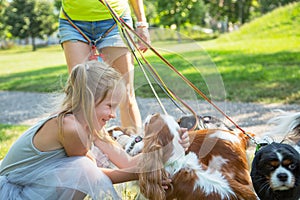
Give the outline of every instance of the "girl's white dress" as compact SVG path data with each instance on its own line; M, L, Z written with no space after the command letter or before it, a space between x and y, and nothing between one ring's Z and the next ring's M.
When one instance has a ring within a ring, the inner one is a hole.
M26 131L13 145L0 165L0 200L58 200L81 199L88 195L92 199L120 199L112 184L111 180L98 168L99 165L106 167L108 159L99 149L94 149L98 155L97 161L97 165L92 162L89 158L81 156L72 157L68 157L63 149L46 152L42 152L33 146L33 138L37 131L50 119L54 116L41 120L41 121Z

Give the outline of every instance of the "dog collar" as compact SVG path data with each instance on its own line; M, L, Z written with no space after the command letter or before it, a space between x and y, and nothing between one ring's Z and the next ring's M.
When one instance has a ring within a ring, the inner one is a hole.
M256 148L255 153L259 151L260 148L265 146L269 144L265 142L266 143L258 143L256 146Z
M131 143L129 147L126 152L129 153L133 148L135 144L140 142L144 139L140 136L136 136L138 137L135 137L133 141Z

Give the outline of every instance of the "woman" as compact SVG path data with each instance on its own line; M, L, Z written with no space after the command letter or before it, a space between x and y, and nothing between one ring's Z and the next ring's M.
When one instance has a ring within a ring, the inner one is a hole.
M119 71L124 77L126 88L125 98L120 105L120 113L122 126L132 128L139 130L142 125L139 109L135 98L134 85L134 68L132 55L117 26L108 9L98 0L62 0L62 10L60 14L59 25L59 32L60 42L63 47L69 71L76 65L87 61L93 52L92 45L95 45L97 49L103 56L104 61ZM136 31L145 41L150 42L148 30L148 24L146 20L143 4L143 0L130 0L130 4L136 16ZM127 0L108 0L108 2L120 18L121 17L129 26L133 26L129 4ZM147 48L140 42L139 49L145 52Z

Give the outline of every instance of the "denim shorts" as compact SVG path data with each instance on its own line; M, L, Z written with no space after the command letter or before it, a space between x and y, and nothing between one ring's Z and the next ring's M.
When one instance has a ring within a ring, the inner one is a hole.
M109 20L93 21L94 22L80 21L72 20L75 25L91 40L96 42L97 49L101 49L105 47L127 47L125 42L120 33L118 26L116 26L103 38L97 41L100 37L105 34L107 30L111 28L116 22L112 19L107 19ZM66 41L80 41L88 43L88 41L84 38L82 34L71 25L68 20L63 19L59 19L59 38L61 44ZM132 27L132 17L121 17L125 22Z

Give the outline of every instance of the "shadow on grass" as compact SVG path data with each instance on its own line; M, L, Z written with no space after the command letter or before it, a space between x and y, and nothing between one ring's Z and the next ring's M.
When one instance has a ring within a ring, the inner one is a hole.
M269 54L247 54L235 51L214 50L207 53L202 51L182 52L181 55L173 54L164 56L174 67L190 80L193 84L207 95L209 95L205 79L219 75L224 82L226 93L226 98L231 101L254 102L260 102L271 103L275 102L284 103L295 103L300 104L300 53L291 51L285 51ZM61 90L67 78L68 74L65 65L60 65L31 71L9 74L0 76L0 90L8 90L38 92L51 92ZM148 59L159 72L162 78L170 87L176 91L183 91L179 93L184 93L185 87L181 87L177 82L181 80L178 75L173 72L155 56L149 56ZM147 85L146 80L141 71L137 68L135 79L135 83L140 86L135 88L137 96L146 97L153 97L150 87ZM163 91L157 90L160 95L164 95ZM217 70L210 70L216 66ZM196 65L198 67L193 69Z
M250 55L238 53L226 52L214 52L214 54L219 53L223 55L228 55L228 58L223 57L219 60L215 62L217 66L221 66L220 71L225 84L225 86L227 93L227 97L229 100L249 102L264 102L271 103L275 102L288 103L295 103L300 104L300 87L299 83L300 77L300 55L296 52L283 51L272 54L250 54Z
M213 77L220 74L223 80L225 87L227 99L233 101L249 102L282 103L293 103L300 104L300 86L299 82L300 78L300 54L297 52L289 51L285 51L269 54L247 54L236 51L211 51L207 53L212 57L211 63L204 55L204 59L198 58L203 56L203 52L192 51L192 52L181 53L185 60L184 61L176 55L169 55L164 57L169 61L180 71L192 66L198 66L203 71L191 71L187 73L183 72L186 77L202 91L209 96L206 84L203 77ZM179 77L175 73L171 73L165 70L162 74L162 79L174 79ZM141 94L151 94L150 87L144 86L141 90L141 92L137 92L138 96ZM218 68L218 72L208 72L210 71L209 67L214 67L215 64ZM157 63L157 58L149 58L154 60Z
M17 91L40 92L51 92L61 90L63 86L67 79L68 74L65 65L61 65L59 66L55 66L42 69L35 70L17 73L14 73L6 75L0 75L0 90L12 90Z

